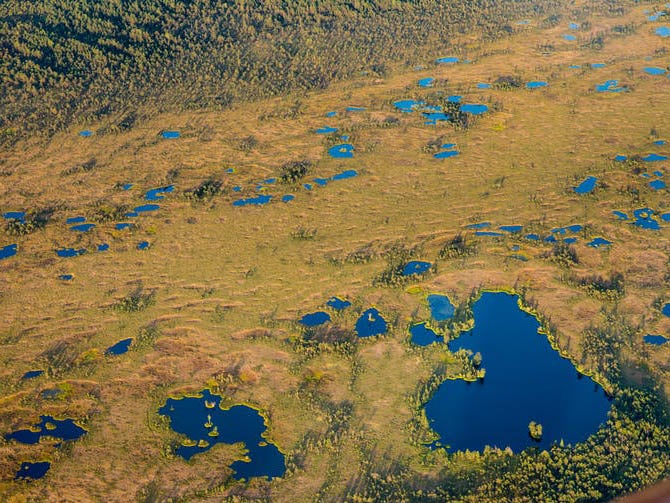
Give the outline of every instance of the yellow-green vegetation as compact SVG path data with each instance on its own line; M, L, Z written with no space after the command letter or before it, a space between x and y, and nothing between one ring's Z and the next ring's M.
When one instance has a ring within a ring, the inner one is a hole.
M87 86L41 68L15 77L18 95L1 97L11 114L0 118L0 137L10 137L0 155L0 211L27 211L26 222L3 222L0 247L17 242L18 254L0 261L0 433L25 428L43 414L80 420L88 434L57 449L44 441L32 446L0 439L0 499L4 501L205 501L265 499L275 501L605 501L670 476L668 400L670 344L654 348L641 342L646 333L670 334L670 318L660 312L670 299L668 226L654 232L616 220L611 213L645 207L668 213L667 190L652 191L639 171L670 170L670 163L637 163L633 156L670 150L651 142L670 138L669 78L645 75L644 66L668 67L669 39L657 36L643 11L661 6L578 1L571 12L561 3L546 3L546 15L533 18L529 2L520 2L520 19L507 12L504 33L490 34L488 17L473 31L453 32L449 48L469 64L437 65L434 57L450 54L438 30L429 34L430 47L401 51L401 41L389 42L374 71L361 75L360 60L318 85L329 60L312 67L312 52L295 63L312 77L280 88L254 86L263 75L282 77L284 69L271 67L275 27L283 17L262 17L244 2L232 2L248 22L239 29L269 35L249 38L249 70L213 86L190 78L172 89L173 69L161 76L167 97L164 108L153 98L144 104L136 86L118 94L113 108L97 115L98 94L60 112L56 102ZM422 408L444 379L485 379L486 356L450 351L445 343L418 348L408 342L407 326L430 318L425 292L446 293L457 308L451 321L430 324L447 341L473 325L471 307L482 289L516 292L524 310L537 315L553 347L602 384L614 400L608 422L583 444L517 453L499 449L451 454L426 446L436 440ZM287 473L281 479L235 482L227 466L240 457L241 447L219 444L185 462L173 452L182 439L157 412L168 396L187 396L207 387L227 404L250 404L264 413L270 439L286 456ZM107 62L147 61L122 82L145 85L143 67L152 75L179 28L166 32L157 53L146 59L139 48L163 32L146 32L151 23L138 14L128 55L106 21L92 30L106 50L85 57L105 79L90 92L106 90L115 77ZM464 123L427 126L421 113L398 113L392 102L402 99L438 100L437 92L489 105L489 111ZM29 50L24 20L7 15L0 33L10 34L13 22L24 26L12 39L12 65L47 57ZM115 228L152 187L176 187L125 231ZM390 326L386 335L359 339L355 332L356 319L374 305ZM575 244L551 244L522 237L573 224L583 224ZM12 480L21 461L44 458L53 463L45 478L28 484ZM468 225L488 221L492 226L523 224L523 233L480 237ZM31 130L40 126L37 102L46 109L48 135L11 134L13 124L28 116ZM203 48L182 57L186 74L205 64L211 76L217 61ZM195 2L193 18L179 1L174 14L217 38L212 22L198 24L206 2ZM271 177L263 192L275 197L265 206L232 206L237 199L257 196L256 184ZM355 147L354 159L333 159L326 152L344 134ZM316 328L299 325L301 315L326 309L332 321ZM305 190L302 183L356 169L358 176ZM401 275L407 260L427 260L434 265L425 275ZM65 220L79 214L98 225L87 233L72 232ZM411 2L389 2L396 18L418 19ZM433 145L456 143L461 155L435 160ZM125 355L107 356L104 349L129 336L134 341ZM579 196L572 189L588 176L599 177L594 193ZM597 93L594 86L615 78L630 92ZM41 104L36 88L46 78L60 82ZM560 38L570 20L581 23L575 43ZM353 304L340 312L324 306L333 295ZM66 247L90 250L79 256L61 259L54 251ZM354 2L333 12L368 11L370 2ZM345 38L355 31L355 19L333 28ZM595 236L605 236L613 245L596 249L586 245ZM45 368L44 376L24 381L20 375L33 368ZM343 42L331 54L361 57ZM524 83L546 79L549 87L528 91ZM340 128L334 135L314 134L324 124ZM435 77L432 90L416 86L422 77ZM182 137L165 141L158 134L177 129ZM318 34L329 16L317 11ZM63 392L53 399L41 393L55 387ZM87 139L77 135L85 127L97 132ZM629 162L613 162L616 154L627 154ZM347 106L367 107L363 112L345 112ZM99 243L109 243L109 251L95 252ZM64 273L75 275L71 283L57 278Z
M534 440L541 440L542 436L542 425L533 421L531 421L528 426L529 434Z

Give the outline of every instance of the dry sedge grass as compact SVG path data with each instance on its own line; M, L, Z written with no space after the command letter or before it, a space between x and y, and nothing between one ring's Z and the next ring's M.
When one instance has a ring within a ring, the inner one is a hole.
M579 50L588 35L579 31L580 42L563 42L560 27L545 31L531 28L506 40L488 44L471 41L470 64L431 66L417 73L400 67L384 82L365 77L305 96L241 105L227 112L166 115L146 120L127 133L81 139L74 130L56 136L45 146L32 141L6 154L0 196L2 211L51 206L60 208L47 228L22 238L2 237L2 245L19 242L19 256L0 262L2 326L0 333L0 431L5 432L34 423L42 413L86 419L87 434L63 454L43 445L0 444L0 479L9 481L21 461L45 457L55 462L45 479L31 484L0 482L0 495L7 501L129 501L154 483L161 495L217 501L219 489L258 497L270 488L277 501L312 501L317 492L326 499L341 497L348 481L358 474L361 438L395 457L418 457L420 450L410 444L404 425L413 417L406 398L430 372L429 362L407 349L406 323L429 316L421 296L371 286L386 264L378 255L365 265L333 261L372 243L377 250L394 241L424 245L420 258L434 262L441 245L469 223L488 220L494 225L524 224L524 231L545 235L553 228L581 222L588 227L576 246L580 259L575 274L624 272L628 292L618 307L632 325L644 325L644 333L670 333L670 323L651 308L655 298L667 297L668 231L651 232L616 222L610 212L646 206L667 212L667 191L652 192L639 178L610 161L614 155L668 150L650 145L650 128L670 136L667 102L670 79L645 75L644 66L667 66L667 40L654 36L639 8L625 18L592 20L593 32L631 21L641 23L635 36L608 38L602 51ZM347 400L355 403L350 428L333 450L318 450L307 455L302 469L283 480L225 487L230 462L241 454L236 446L220 445L187 463L166 453L177 437L156 414L168 394L192 392L217 382L229 402L254 404L270 417L269 438L289 453L308 432L326 433L326 417L295 396L298 386L317 375L319 393L335 404ZM581 331L600 322L602 302L560 280L565 271L539 256L546 246L521 241L480 238L478 256L438 262L438 272L421 282L425 291L448 293L456 303L467 298L474 288L526 287L540 312L559 330L559 344L578 360ZM293 320L320 307L333 294L354 300L353 310L336 316L337 323L352 329L357 313L374 304L394 325L385 339L361 342L357 358L361 373L352 378L352 362L330 351L308 359L294 351L290 338L300 334ZM465 132L447 126L427 127L420 116L394 113L392 100L423 95L415 82L425 75L447 80L444 92L498 107ZM300 188L269 188L273 194L295 193L295 201L258 207L231 207L233 185L244 186L243 195L253 194L254 182L277 175L281 164L304 158L316 163L311 176L326 177L353 167L361 176L307 192ZM178 187L162 201L160 211L139 217L133 230L117 232L109 222L82 236L66 229L65 218L88 213L95 201L139 206L144 190L170 183ZM312 131L326 124L352 129L355 159L327 159L324 139ZM67 346L72 366L32 381L18 382L25 370L45 367L45 355L59 343ZM506 73L550 82L548 89L504 91L474 87ZM103 350L122 338L131 337L154 322L158 337L145 347L112 359ZM221 177L228 192L200 205L178 195L209 177ZM110 307L140 285L156 294L154 304L139 312L123 313ZM440 136L458 145L461 156L437 161L421 147ZM668 385L668 348L649 349L637 348ZM105 241L111 250L70 259L56 258L55 247L92 248ZM590 196L577 196L571 189L589 174L609 185ZM634 91L612 95L593 92L595 85L615 77ZM295 119L264 118L298 98L305 112ZM64 382L71 384L64 399L44 400L39 392ZM601 235L614 242L610 251L586 248L587 238ZM65 175L63 171L96 158L94 170ZM158 140L162 128L182 131L179 141ZM253 134L259 144L249 152L240 151L239 141ZM310 241L292 237L298 228L318 230ZM566 65L606 62L606 68L573 70ZM401 120L398 126L379 128L376 123L393 114ZM536 48L551 40L556 52L544 57ZM640 187L639 203L617 188ZM522 262L509 258L514 243L529 260ZM364 113L343 113L349 104L369 107ZM115 183L134 183L127 193L114 188ZM146 238L151 248L137 252L136 243ZM64 273L74 274L73 283L56 279ZM341 111L335 119L323 117L328 110Z

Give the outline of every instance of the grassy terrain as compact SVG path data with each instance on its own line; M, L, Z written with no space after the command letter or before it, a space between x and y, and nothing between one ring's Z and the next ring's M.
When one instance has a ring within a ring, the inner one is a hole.
M458 55L471 64L435 65L430 58L390 66L386 77L369 74L335 83L328 89L233 105L229 110L146 114L131 129L83 138L76 133L85 128L101 132L118 118L78 124L49 138L31 137L2 153L0 210L56 209L45 227L25 235L0 234L0 246L18 243L18 255L0 262L2 326L0 330L0 432L26 427L45 413L80 420L89 434L60 451L43 442L36 446L0 441L0 495L6 501L145 501L220 500L222 495L283 501L340 501L370 482L369 472L394 472L392 460L416 474L415 488L433 486L482 462L464 455L431 454L416 442L417 414L411 398L442 362L451 374L459 373L459 362L443 348L414 349L408 342L407 324L429 318L425 293L445 292L457 306L479 288L523 290L525 299L555 331L558 346L585 370L598 372L604 380L670 385L669 345L658 348L643 345L644 333L670 334L670 321L658 308L670 299L668 287L668 230L649 231L616 221L611 212L646 207L668 212L667 190L652 191L630 163L613 163L613 156L670 152L651 141L670 138L667 104L670 79L644 74L644 66L668 67L668 39L657 37L640 6L620 17L593 15L575 43L562 40L568 20L555 27L540 26L537 20L508 38L486 42L463 34ZM252 403L269 416L269 436L293 463L286 477L272 482L231 483L227 466L241 453L233 446L220 445L186 463L170 451L177 438L157 411L168 396L200 390L207 385L234 403ZM359 313L376 306L391 326L388 336L357 341L352 348L303 344L298 318L319 309L333 294L353 301L353 307L333 316L333 324L350 331ZM436 91L463 96L465 102L488 104L491 110L466 129L425 125L421 115L397 113L391 102L407 98L426 99ZM579 263L570 265L546 257L553 247L519 238L476 238L463 226L485 220L496 226L518 224L545 237L551 229L577 223L586 225L575 248ZM77 215L95 216L98 209L140 205L145 190L168 184L177 188L160 202L161 210L134 219L135 229L119 231L108 221L83 235L70 231L64 220ZM256 182L280 175L283 164L301 159L313 162L305 181L355 168L360 175L306 191L301 184L267 186L276 199L266 206L232 207L234 199L253 196ZM387 267L391 246L437 264L427 275L393 288L374 282ZM583 349L588 331L611 328L624 341L614 355L616 372ZM623 273L625 294L610 299L577 285L582 277ZM313 133L324 125L336 126L356 147L354 159L330 159L325 150L334 140ZM45 479L31 484L10 481L22 461L43 459L54 461ZM492 82L503 75L550 82L548 89L477 89L477 82ZM453 259L437 259L442 246L461 231L477 244L477 254ZM209 178L223 181L222 193L198 202L183 194ZM438 137L458 145L460 156L439 161L423 148ZM154 301L137 311L118 309L119 301L139 289ZM103 350L127 336L137 339L127 355L106 357ZM579 197L572 189L587 176L599 177L595 193ZM594 85L616 78L630 93L595 93ZM88 248L91 252L76 258L58 258L53 250L63 247ZM598 235L614 242L609 249L591 249L585 244ZM643 480L645 484L669 475L662 463ZM19 380L24 371L46 368L46 375L31 381ZM56 386L63 391L56 400L41 398L41 391ZM419 89L418 78L436 77L435 89ZM158 133L166 129L181 131L181 139L163 140ZM641 166L645 172L670 167L668 161ZM92 252L102 241L110 244L109 252ZM362 112L343 112L350 104L368 108ZM297 196L290 204L278 201L286 192ZM630 26L631 33L622 37L614 27ZM590 43L597 34L603 37L602 49ZM148 250L135 249L142 239L152 243ZM57 278L65 273L75 275L70 283ZM602 62L607 67L593 70L587 64ZM117 188L122 183L135 184L128 192ZM632 481L618 493L638 488ZM509 257L523 253L527 262Z

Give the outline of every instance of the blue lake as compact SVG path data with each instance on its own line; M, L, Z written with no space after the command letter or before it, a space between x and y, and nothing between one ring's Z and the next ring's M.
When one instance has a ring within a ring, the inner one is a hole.
M336 310L343 310L351 306L351 302L347 300L342 299L338 297L334 296L329 299L326 303L326 305Z
M568 226L559 228L555 228L550 231L554 234L559 234L563 235L567 233L568 232L574 233L578 232L582 230L583 226L579 224L575 224Z
M487 83L478 83L476 87L479 89L489 89L491 88L491 84Z
M649 208L641 208L639 209L635 209L633 213L635 220L632 224L644 229L651 230L660 230L660 225L658 221L654 218L655 211Z
M336 174L331 177L330 179L334 181L347 179L355 177L359 174L358 173L357 171L353 169L349 169L342 172Z
M502 225L504 226L499 226L499 229L503 231L513 233L517 233L522 231L523 227L522 225Z
M94 132L90 130L83 130L79 132L79 136L84 137L89 137L93 136Z
M158 210L161 206L157 204L143 204L145 205L141 205L134 208L134 212L136 213L145 212L149 212Z
M40 416L40 422L28 429L20 430L4 435L6 440L15 440L21 443L28 444L34 444L38 443L41 437L50 437L65 440L74 440L79 438L86 433L86 430L79 426L71 419L58 420L48 415Z
M662 310L661 311L664 316L669 317L670 317L670 303L666 303L662 308Z
M65 258L69 258L78 256L83 254L86 253L86 249L79 249L79 250L72 248L64 248L62 249L56 250L56 254L60 257Z
M654 190L660 190L666 188L666 183L662 180L657 180L659 179L649 182L649 186Z
M624 87L619 87L618 80L612 79L606 81L602 84L595 85L596 92L611 92L615 93L625 91L628 89Z
M422 261L409 261L404 267L402 273L405 276L416 274L423 274L429 270L432 264L430 262Z
M386 334L387 328L387 323L376 308L369 308L368 310L364 311L355 324L355 328L356 332L359 337L367 337Z
M667 26L663 26L658 28L655 30L656 35L658 35L664 38L666 37L670 37L670 27Z
M438 58L435 63L442 64L451 64L456 63L460 60L459 59L458 57L441 57L443 58Z
M337 114L337 112L335 111L330 111L326 113L325 116L331 118L336 116Z
M540 236L538 234L532 233L531 234L527 234L525 237L526 239L534 241L538 241L540 240Z
M11 211L3 213L2 217L8 220L17 220L22 222L25 221L26 213L22 211Z
M150 247L150 243L147 241L141 241L136 246L138 250L142 250L146 249Z
M429 294L427 297L432 319L439 322L444 321L453 317L455 309L449 298L445 295L439 294Z
M139 213L135 212L136 211L132 211L124 214L124 217L127 218L135 218L139 217Z
M334 158L353 158L354 154L353 155L354 146L350 144L339 144L341 145L336 145L328 149L329 155Z
M63 274L58 276L59 279L65 281L71 281L75 278L74 277L72 274Z
M432 87L433 81L434 83L434 78L430 77L427 78L419 79L418 84L420 87L427 88Z
M468 113L474 115L480 115L488 111L488 106L483 104L463 104L460 110L464 113Z
M123 230L132 228L135 225L131 223L118 223L116 224L115 225L115 229L119 230Z
M644 70L647 74L654 75L654 76L663 75L666 73L666 70L662 68L656 67L645 67Z
M407 99L403 100L400 100L393 103L395 108L401 111L401 112L410 113L416 109L421 107L425 105L425 102L411 99Z
M349 106L344 109L348 112L358 112L365 111L366 109L365 107L353 106Z
M571 237L563 239L563 242L567 244L573 244L577 242L579 240L575 237Z
M122 190L126 191L130 190L133 186L133 184L131 183L126 183L121 186Z
M44 374L44 370L31 370L23 374L22 379L32 379L40 376Z
M606 64L604 63L593 63L589 65L593 69L600 69L606 67Z
M434 158L439 159L444 159L453 157L457 156L461 153L460 152L456 150L451 150L447 151L439 152L433 155Z
M611 241L609 241L601 237L597 237L593 239L588 243L587 242L587 246L595 248L599 248L603 246L608 246L612 244Z
M592 192L596 186L597 178L592 176L589 176L582 182L576 187L574 187L574 191L579 194L586 194Z
M174 192L174 185L169 185L167 186L161 187L148 190L145 194L144 198L149 201L158 201L164 199L164 194Z
M478 222L480 223L475 223L466 225L467 230L468 229L482 229L487 228L491 226L491 222Z
M291 194L287 194L283 196L282 196L281 200L286 203L291 201L295 199L295 196Z
M580 28L580 25L578 23L572 22L570 23L569 24L569 28L572 30L576 30Z
M526 84L526 88L531 89L535 89L545 87L549 86L547 85L549 84L545 81L531 81Z
M668 342L669 339L663 336L659 335L652 335L648 334L643 337L644 342L649 344L654 345L660 346Z
M175 139L180 137L180 132L176 131L165 131L161 133L161 136L165 139Z
M576 36L569 34L563 34L562 36L564 40L569 41L574 41L578 38Z
M103 252L108 250L109 248L109 244L105 243L104 243L97 245L97 251L99 252Z
M73 217L66 219L66 224L77 224L86 222L86 218L83 216L76 216L78 217Z
M51 466L50 462L43 461L45 462L23 462L20 467L15 476L14 480L35 480L43 478L46 474Z
M627 156L623 155L619 155L615 156L614 160L618 162L622 162L627 160Z
M275 445L269 443L263 435L267 432L267 424L258 411L245 405L235 405L225 410L221 408L221 397L214 395L208 390L203 390L200 397L168 398L165 405L158 412L169 417L172 429L197 445L180 445L176 450L176 454L187 460L197 454L205 452L218 443L230 444L243 443L248 460L238 460L229 465L234 471L233 477L238 480L259 477L270 479L283 476L286 469L284 456Z
M332 320L329 314L323 311L317 312L306 314L299 320L299 323L305 326L310 327L321 325Z
M335 132L339 129L334 127L325 126L320 128L316 130L316 134L330 134Z
M442 341L442 338L437 335L433 330L427 327L426 323L418 323L410 326L409 330L411 337L411 342L416 345L421 346L427 346L433 343Z
M425 407L425 412L431 426L440 437L440 442L451 451L475 450L480 451L486 446L509 447L516 453L535 444L545 449L562 439L571 444L583 441L606 420L610 402L600 386L587 376L580 375L570 361L561 357L551 346L545 335L538 334L539 323L536 318L522 311L517 304L517 297L503 293L484 293L473 307L475 327L449 343L449 350L466 349L482 355L482 366L486 371L486 378L473 383L462 380L446 380L437 390ZM530 420L543 425L543 435L539 443L530 438L528 428Z
M70 230L80 232L88 232L92 229L96 227L96 224L86 223L84 224L75 225L71 227L70 226Z
M642 158L642 161L647 162L654 162L665 161L669 158L668 157L664 155L660 155L655 153L652 153Z
M251 198L245 198L234 201L232 205L237 207L241 206L254 205L263 205L269 203L274 196L268 195L261 195Z
M11 244L0 248L0 260L8 258L13 256L17 254L17 244Z
M128 338L122 340L118 342L106 349L105 354L112 355L119 355L123 354L127 352L133 340L132 338Z

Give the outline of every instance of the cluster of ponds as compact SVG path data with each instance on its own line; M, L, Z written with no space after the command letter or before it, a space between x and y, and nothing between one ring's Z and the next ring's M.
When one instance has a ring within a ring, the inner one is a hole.
M246 405L235 405L229 408L222 408L220 397L205 389L196 396L187 396L179 399L168 398L164 406L159 409L159 414L167 416L174 431L187 437L176 449L176 454L187 460L196 455L207 451L217 444L242 444L245 451L245 457L232 463L230 467L233 471L233 477L238 480L248 480L253 477L265 477L269 479L283 476L286 470L285 457L274 444L270 443L263 435L267 432L267 425L263 416L255 409Z
M376 308L372 307L364 311L357 319L355 323L355 332L357 336L363 338L386 334L388 329L388 323ZM308 328L323 325L331 321L331 315L324 311L316 311L316 312L305 314L299 321L300 324ZM325 304L336 311L345 310L351 306L351 302L337 297L332 297ZM427 271L431 264L429 263L420 263L429 265L425 269L423 265L417 267L423 271L409 274L420 274Z

